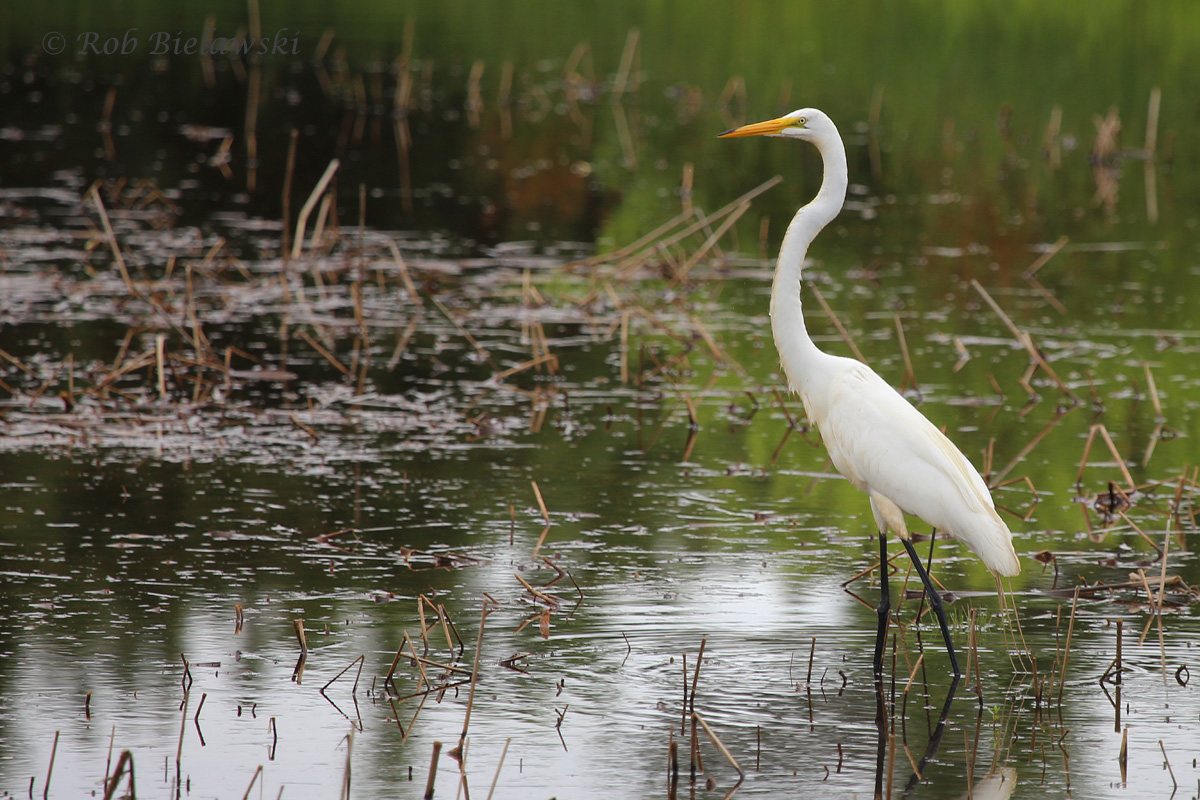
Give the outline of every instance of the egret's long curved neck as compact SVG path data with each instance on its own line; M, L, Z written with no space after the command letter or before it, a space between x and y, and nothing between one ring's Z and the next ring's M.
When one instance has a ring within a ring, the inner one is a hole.
M802 391L806 376L810 376L815 362L823 355L806 332L801 302L801 274L808 247L815 237L842 209L848 185L847 158L841 137L835 133L831 136L814 140L824 162L823 185L814 200L800 209L789 224L778 259L772 288L771 305L772 329L785 374L792 389Z

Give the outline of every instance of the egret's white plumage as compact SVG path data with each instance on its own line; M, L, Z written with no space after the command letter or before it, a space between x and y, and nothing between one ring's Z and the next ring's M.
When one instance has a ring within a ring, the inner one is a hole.
M999 517L985 482L958 448L904 398L870 368L855 360L828 354L819 349L806 332L801 303L801 272L809 244L842 209L849 180L845 148L834 123L819 109L801 109L775 120L749 125L726 132L722 137L762 135L795 138L814 143L824 160L824 179L816 198L797 212L786 232L775 271L771 297L771 319L774 338L790 388L801 396L807 415L818 428L836 469L868 496L881 540L890 528L913 554L903 513L914 515L968 545L996 575L1013 576L1021 571L1007 526ZM885 581L881 613L881 632L888 599Z

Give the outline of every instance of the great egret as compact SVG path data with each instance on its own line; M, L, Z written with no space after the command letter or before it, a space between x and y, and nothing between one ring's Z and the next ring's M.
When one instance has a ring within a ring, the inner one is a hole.
M821 154L824 165L823 183L814 200L797 211L785 234L774 275L770 311L773 335L789 387L800 395L808 417L819 430L835 468L856 487L868 495L879 538L881 565L881 598L873 667L880 671L890 605L887 571L887 529L896 533L911 558L940 625L955 676L960 674L942 603L910 539L903 514L911 514L965 543L995 575L1014 576L1021 571L1008 528L997 514L987 485L960 450L916 409L869 367L853 359L831 355L819 350L806 331L801 304L801 271L808 247L818 233L841 211L849 182L844 144L832 119L817 109L800 109L777 119L747 125L722 133L719 137L778 136L812 142Z

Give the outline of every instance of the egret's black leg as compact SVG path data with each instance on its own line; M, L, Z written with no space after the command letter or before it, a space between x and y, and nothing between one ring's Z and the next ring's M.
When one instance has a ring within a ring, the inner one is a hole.
M932 610L937 617L947 649L954 676L958 677L963 674L958 666L941 598L934 586L913 545L909 539L901 539L915 567L922 582Z
M881 597L877 610L878 616L878 626L874 658L874 669L877 675L882 672L882 659L888 624L891 603L888 579L888 564L887 541L885 532L880 532L879 536L880 554L880 575Z

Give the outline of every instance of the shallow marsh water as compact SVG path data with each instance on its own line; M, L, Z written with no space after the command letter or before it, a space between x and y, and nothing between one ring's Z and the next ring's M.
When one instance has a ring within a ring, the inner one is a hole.
M1193 507L1197 393L1195 125L1181 105L1196 72L1162 60L1160 75L1105 84L1098 74L1027 87L1017 105L1004 75L970 79L936 103L921 93L919 68L800 48L827 79L802 100L834 111L850 145L853 191L848 209L814 246L805 297L810 329L827 350L850 353L811 292L819 288L871 365L906 390L905 346L920 390L909 394L997 484L1025 571L1011 586L1024 644L999 617L991 578L960 545L938 541L935 574L957 598L949 607L962 661L976 636L982 701L961 684L934 758L913 781L950 685L941 637L906 598L884 690L883 740L871 667L877 584L851 578L874 563L867 502L832 471L796 400L781 397L766 311L772 253L789 214L816 186L814 156L782 142L718 143L710 137L740 111L727 78L679 66L665 41L678 20L640 21L640 85L618 106L611 103L631 20L564 16L557 32L513 34L533 55L497 51L487 13L454 38L435 33L449 19L430 7L419 14L414 81L409 212L389 106L347 105L359 74L372 96L391 97L403 74L370 66L401 51L394 38L348 25L348 51L320 64L266 61L259 190L247 190L243 144L246 91L232 62L217 62L215 88L202 90L202 63L25 60L49 22L16 25L6 72L0 342L4 352L0 540L0 792L41 794L53 753L50 796L96 793L122 750L133 753L140 796L186 797L309 796L421 797L435 741L443 742L435 794L507 797L666 796L670 742L680 743L681 792L690 795L685 695L747 774L735 796L1083 796L1194 796L1200 705L1189 676L1197 644ZM714 210L778 172L785 176L708 252L703 231L638 266L629 259L563 266L628 243L678 215L684 163L695 163L692 204ZM332 233L284 267L279 219L288 125L300 125L292 219L333 155L342 159ZM1127 479L1099 437L1077 482L1093 425L1103 424L1141 493L1106 526L1096 505ZM754 59L743 62L749 115L770 116L787 74ZM423 654L422 621L428 630L429 680L450 687L421 701L418 666L402 657L391 696L382 683L407 631ZM1077 404L1043 370L1020 388L1031 359L970 281L974 279L1038 346ZM1136 30L1101 15L1096 41L1167 44L1180 34L1152 19ZM694 796L723 797L736 771L700 731L704 769ZM1133 159L1152 86L1163 88L1162 154ZM970 41L989 24L985 10L956 19L957 45L918 64L972 63ZM1161 646L1138 568L1153 582L1162 562L1134 526L1169 551ZM1093 119L1117 104L1127 122L1117 151L1095 156ZM992 32L999 51L1046 69L1052 45L1030 47L1019 29ZM89 188L95 179L131 277L122 279ZM470 61L486 62L481 120L470 122ZM1118 619L1123 624L1121 702L1101 679L1116 657ZM110 160L99 128L108 86L117 85ZM565 70L587 38L594 74L577 84ZM832 38L840 20L810 17L815 44ZM513 64L512 107L496 104L506 60ZM224 136L234 137L227 180L216 157ZM1077 42L1083 62L1105 70L1087 36ZM1052 251L1037 276L1063 313L1023 273ZM869 125L871 99L882 84L882 126ZM1066 107L1059 136L1045 139L1055 104ZM465 762L447 756L462 734L470 704ZM686 281L671 286L672 272L699 253ZM750 38L757 22L718 17ZM299 671L298 618L310 649ZM359 183L366 187L366 222L359 229Z

